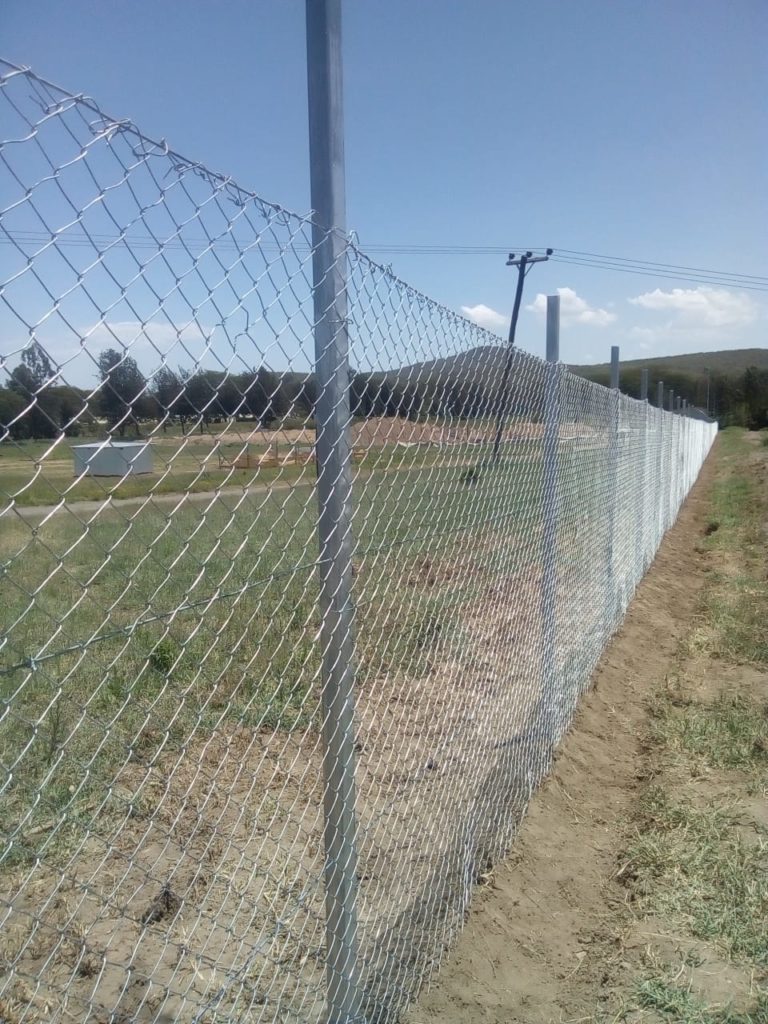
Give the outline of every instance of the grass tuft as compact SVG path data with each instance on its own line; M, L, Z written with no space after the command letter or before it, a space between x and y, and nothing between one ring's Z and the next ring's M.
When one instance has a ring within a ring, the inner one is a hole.
M738 816L721 808L698 810L688 802L674 802L662 788L655 786L649 789L640 806L637 838L625 857L628 866L623 873L640 908L647 913L666 915L685 923L694 936L717 943L729 957L761 965L768 965L768 845L757 835L748 840L740 833Z
M692 701L680 705L666 700L657 711L651 725L652 737L674 752L683 753L702 760L708 766L714 768L757 768L768 765L768 709L737 694L722 694L711 705Z
M639 984L636 999L638 1006L644 1009L653 1011L662 1018L681 1024L768 1024L768 994L759 994L754 1004L745 1011L737 1011L728 1007L708 1006L691 992L689 988L680 986L662 977L646 978Z

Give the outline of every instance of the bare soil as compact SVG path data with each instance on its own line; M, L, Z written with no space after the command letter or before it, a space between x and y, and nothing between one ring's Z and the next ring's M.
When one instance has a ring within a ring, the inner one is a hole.
M592 687L580 705L571 731L560 749L552 775L534 797L509 859L489 877L484 891L474 901L461 937L447 958L432 987L408 1013L407 1024L455 1024L468 1021L489 1024L572 1024L618 1020L662 1020L653 1015L618 1017L611 1014L638 977L642 958L651 947L659 958L674 950L692 953L686 979L692 989L721 1004L747 996L754 978L695 941L668 923L633 914L620 863L632 814L653 770L646 747L650 698L674 672L706 699L707 688L729 686L758 700L768 695L768 674L750 665L728 665L708 659L689 642L702 589L712 568L712 555L701 542L708 529L709 496L716 475L725 471L715 449L639 589L622 626L601 660ZM727 787L727 780L711 772L695 782L699 798L707 805ZM756 819L768 823L765 801L754 799ZM756 470L765 473L765 449L754 450Z

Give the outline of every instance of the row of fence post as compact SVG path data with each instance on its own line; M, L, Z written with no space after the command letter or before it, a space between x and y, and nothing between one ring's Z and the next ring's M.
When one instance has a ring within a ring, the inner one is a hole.
M341 0L306 0L314 300L315 369L317 382L316 438L322 681L327 1004L327 1024L356 1024L363 1021L357 914L357 872L355 794L354 620L352 600L352 518L348 388L349 372L346 291L346 229L342 117ZM541 587L542 699L539 725L555 743L564 730L557 652L558 527L561 390L564 369L559 352L559 295L547 298L547 338L542 457L542 582ZM616 623L619 599L616 560L620 430L619 348L612 347L607 450L608 508L606 623L608 634ZM673 470L684 455L679 428L675 433L676 452L670 454L667 492L659 506L659 536L669 525L684 483ZM658 415L656 475L660 486L665 478L665 417ZM645 502L641 501L637 526L640 573L647 565ZM669 411L685 412L688 406L668 390ZM641 374L641 399L648 401L648 371ZM663 411L665 393L662 381L657 385L657 405ZM648 486L647 452L640 485L644 493ZM643 444L648 448L648 410L646 406Z

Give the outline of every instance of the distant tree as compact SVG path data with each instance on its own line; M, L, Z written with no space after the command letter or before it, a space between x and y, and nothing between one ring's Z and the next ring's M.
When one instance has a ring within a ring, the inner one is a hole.
M44 388L53 382L55 375L51 362L47 354L40 344L35 341L25 349L22 355L22 363L27 369L37 388Z
M0 388L0 441L9 437L14 440L21 440L31 436L28 432L28 424L22 414L27 405L25 399L14 390L7 388Z
M352 416L366 418L373 416L375 411L377 386L369 374L358 373L350 373L350 391L349 395L350 411Z
M190 408L191 416L199 427L201 434L204 430L205 426L213 420L221 416L221 410L218 400L218 390L224 375L214 371L199 370L195 373L184 378L184 394Z
M49 358L43 348L35 341L24 350L21 357L21 363L11 371L8 387L26 403L24 435L28 437L41 438L53 438L61 434L61 415L60 402L53 389L55 373Z
M60 425L66 436L79 436L86 429L92 429L95 424L95 418L90 409L87 394L80 389L67 385L60 385L50 389L50 397L57 403Z
M152 390L158 406L158 413L164 433L167 428L168 421L180 417L179 410L176 406L183 393L183 385L179 376L167 365L163 365L154 375L152 379Z
M243 415L246 404L246 398L241 390L237 376L227 373L220 382L217 388L218 405L223 415L228 418L235 418Z
M152 410L152 404L148 394L146 382L133 357L121 355L116 349L105 349L98 358L98 365L101 382L100 397L101 410L111 430L116 427L120 436L124 436L126 425L132 422L138 432L141 420L150 417Z
M281 388L285 403L287 416L309 419L314 416L317 397L317 387L314 375L308 374L304 376L296 375L287 375L282 378Z
M745 369L742 388L744 401L746 425L751 429L756 430L768 426L768 370L751 366Z
M238 386L244 397L243 411L256 419L263 425L268 425L277 420L282 420L287 414L290 407L290 400L287 392L283 390L283 377L265 367L261 367L256 370L247 371L239 375L237 379Z

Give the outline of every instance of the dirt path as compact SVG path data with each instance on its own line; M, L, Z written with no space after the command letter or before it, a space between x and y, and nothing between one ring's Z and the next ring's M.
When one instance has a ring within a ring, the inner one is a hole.
M690 629L709 567L701 542L709 512L712 486L722 460L715 450L639 590L623 626L600 663L591 692L586 697L558 757L553 775L534 799L510 860L496 871L486 890L478 895L459 943L448 957L432 990L423 996L407 1017L408 1024L457 1024L461 1022L496 1024L551 1024L624 1020L682 1020L682 1017L602 1016L620 995L634 969L624 941L629 926L628 891L622 880L619 859L629 820L647 783L644 750L650 694L663 685L680 645Z
M137 510L148 504L152 507L166 507L181 504L196 504L209 503L225 498L241 498L246 495L288 490L305 483L294 480L255 484L246 487L240 486L224 487L212 490L147 494L123 498L108 498L104 500L82 500L71 502L61 502L55 505L8 506L0 511L0 517L14 515L26 521L41 521L53 515L68 513L80 518L110 511L126 511Z

